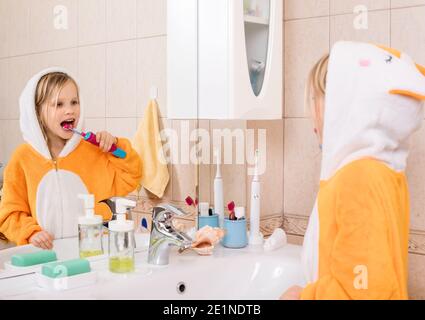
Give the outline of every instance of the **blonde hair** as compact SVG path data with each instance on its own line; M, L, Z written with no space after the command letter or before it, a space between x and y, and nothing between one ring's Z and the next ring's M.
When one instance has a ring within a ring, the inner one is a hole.
M36 88L35 99L35 106L37 118L43 135L48 144L48 137L46 131L46 125L43 120L42 113L42 109L43 105L48 104L52 104L56 107L59 94L62 89L69 80L74 84L77 89L77 95L79 90L76 81L67 74L62 72L53 72L45 75L40 79L38 83Z
M329 54L327 54L318 60L311 70L308 77L305 90L305 107L308 112L312 117L316 127L315 129L318 130L323 126L323 110L319 110L319 113L316 109L318 99L324 99L326 92L326 88L328 68L329 58ZM321 132L318 133L321 135Z

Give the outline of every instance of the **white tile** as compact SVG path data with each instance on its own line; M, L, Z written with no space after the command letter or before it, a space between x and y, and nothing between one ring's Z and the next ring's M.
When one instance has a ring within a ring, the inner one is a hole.
M354 22L356 18L355 14L340 15L331 17L330 20L331 48L335 42L343 40L346 41L358 41L367 42L390 46L390 10L385 10L383 11L374 11L368 13L368 25L366 29L356 29L354 26Z
M77 1L73 0L62 0L59 2L55 0L31 0L30 28L30 36L31 52L37 52L74 47L78 45L78 10Z
M23 143L23 140L19 124L19 120L0 120L0 163L7 164L10 160L11 156L15 150L19 145Z
M30 40L30 16L31 0L6 0L11 4L9 5L10 11L9 40L8 42L9 46L9 55L12 56L26 54L32 51L32 46Z
M0 107L1 105L0 114L0 119L19 119L19 98L27 82L31 78L30 67L30 60L29 56L21 56L23 57L10 58L5 60L1 60L0 65L2 72L0 84Z
M74 76L78 78L78 49L67 49L55 51L44 53L36 54L29 56L30 60L30 66L31 76L47 68L54 67L60 67L65 69Z
M108 44L107 47L107 54L106 59L107 63L106 72L106 117L137 117L136 98L137 81L136 72L137 68L136 55L136 48L137 46L136 41L127 41Z
M392 10L391 17L391 42L392 47L407 53L418 63L425 65L425 6L411 8Z
M136 36L136 16L137 12L136 7L136 0L106 0L106 27L107 41L113 41L129 39L134 39Z
M390 8L390 0L342 0L344 1L338 0L330 0L330 11L331 15L338 14L349 13L353 13L356 7L363 6L369 11L373 10L388 9Z
M327 16L329 13L329 0L302 0L304 1L296 0L285 0L285 20L306 18L323 16Z
M160 116L164 118L167 114L166 103L167 92L166 91L166 76L167 70L166 63L166 58L167 54L166 49L166 37L162 36L138 40L137 45L137 82L138 86L137 91L138 116L143 116L144 111L150 99L150 88L155 85L158 89L158 102L160 110Z
M425 5L425 0L391 0L391 8L402 8L406 7L415 6Z
M141 1L137 1L137 37L145 37L159 35L166 35L167 15L167 0L143 0Z
M97 132L106 130L106 119L104 118L87 118L85 119L84 130L89 131L96 133Z
M0 58L6 57L9 56L9 31L11 27L10 24L10 0L1 0L0 3Z
M106 41L106 0L78 0L78 37L79 45L85 45L98 43Z
M117 137L121 137L129 139L131 141L133 138L136 132L137 128L137 119L135 118L106 118L106 130L113 135Z
M94 118L99 117L105 117L106 111L105 102L106 104L106 45L83 47L79 48L79 78L79 85L85 108L85 116Z

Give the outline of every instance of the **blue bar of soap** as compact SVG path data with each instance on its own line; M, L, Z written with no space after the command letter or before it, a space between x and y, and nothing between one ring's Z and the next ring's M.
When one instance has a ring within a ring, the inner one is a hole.
M26 267L54 261L58 260L55 252L50 250L44 250L36 252L32 253L22 254L17 254L13 255L11 259L11 263L13 266Z
M42 267L41 273L46 276L52 278L59 278L68 277L89 272L91 271L90 264L87 259L75 259L73 260L64 261L60 262L56 262L45 264Z

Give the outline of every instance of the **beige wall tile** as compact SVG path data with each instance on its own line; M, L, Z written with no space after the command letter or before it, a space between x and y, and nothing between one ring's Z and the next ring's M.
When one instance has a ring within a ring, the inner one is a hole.
M78 0L78 45L85 45L98 43L106 41L106 0Z
M137 117L136 98L137 81L136 72L137 63L136 59L137 55L136 52L137 42L134 40L108 44L107 47L106 59L107 63L106 72L106 117Z
M167 4L167 0L144 0L140 1L137 1L137 37L147 37L166 34Z
M178 151L173 154L174 160L172 164L172 201L183 201L187 196L191 196L194 200L196 197L198 192L197 188L198 182L198 177L196 165L194 165L190 158L190 153L194 143L189 140L188 132L190 134L196 127L196 120L172 120L173 130L177 133L178 141L171 141L172 149Z
M352 14L333 16L330 19L331 48L335 42L343 40L347 41L359 41L368 42L390 46L390 13L389 9L384 11L368 12L368 29L356 29L354 26L356 15Z
M19 124L19 120L0 120L0 163L7 164L10 160L11 156L16 148L23 142L22 134L21 133Z
M158 89L158 101L161 117L166 117L167 113L166 99L167 95L166 80L167 67L166 56L166 38L165 36L142 39L137 41L137 106L138 116L142 117L145 109L150 99L150 90L152 86L156 86Z
M371 10L386 9L390 8L390 0L342 0L344 1L338 0L330 0L330 11L331 15L338 14L349 13L353 13L356 6L366 6L369 11Z
M258 130L262 129L266 131L266 153L265 157L266 161L265 172L259 177L261 182L261 216L264 217L274 215L279 213L283 214L283 166L284 158L283 154L284 134L284 120L262 121L248 121L247 126L248 130L255 130L255 148L258 148ZM252 176L248 174L246 182L247 184L247 216L249 216L250 208L251 190ZM255 166L248 165L249 169ZM247 152L251 152L250 148L248 148ZM250 164L253 163L251 156ZM251 151L254 152L254 147Z
M136 0L106 0L106 29L107 41L113 41L129 39L134 39L136 36Z
M9 18L10 20L10 10L11 10L9 6L10 2L10 0L4 0L0 1L0 58L6 57L9 56L9 33L11 28Z
M285 20L305 18L323 16L329 15L329 0L305 0L301 1L297 0L286 0L285 3L284 12Z
M217 134L224 133L222 130L229 130L230 133L235 135L232 139L232 149L230 153L230 146L227 153L227 162L226 159L226 155L224 151L225 139L221 138L222 144L221 155L222 159L221 161L222 165L221 168L223 183L224 202L225 208L230 201L234 201L236 205L246 207L247 205L246 185L247 181L246 176L247 168L246 161L245 138L246 121L240 120L225 120L227 121L212 120L210 126L212 141L211 145L212 147L211 155L214 156L214 148L218 148L218 144L214 144L214 130ZM242 144L244 155L241 155L237 149L236 136L239 130L242 134ZM213 183L216 173L215 165L211 172L211 183ZM211 203L213 203L214 195L214 190L212 186L211 191ZM241 157L238 162L238 156ZM227 208L224 212L227 213Z
M285 117L305 117L304 100L305 84L310 70L313 66L324 54L329 52L329 18L317 18L311 19L285 22L285 72L284 76L285 96Z
M321 153L320 152L318 142L313 132L312 124L310 119L285 119L285 137L284 152L285 156L284 163L284 209L285 213L309 216L313 208L319 186Z
M425 171L423 166L425 159L425 126L423 126L413 137L411 145L411 152L408 159L407 176L409 185L411 213L411 219L410 224L412 229L419 230L425 230L425 210L424 212L425 204Z
M420 255L410 254L409 257L409 298L416 300L425 300L425 281L424 272L425 260L425 256Z
M82 47L78 48L79 85L85 108L85 116L93 118L105 117L106 112L105 109L106 81L106 45Z
M130 140L132 140L136 132L137 128L137 119L133 118L106 118L106 130L116 137L121 137L126 138Z
M85 121L84 130L89 131L96 133L97 132L106 130L106 119L103 117L99 118L85 118Z
M393 8L397 8L413 6L425 5L425 0L391 0L391 7Z
M30 36L31 52L36 52L73 47L77 46L78 38L78 5L77 1L71 0L63 0L59 3L55 0L32 0L30 10ZM60 5L64 9L58 9ZM57 9L60 11L55 11Z
M30 58L26 56L6 59L0 61L1 76L0 95L0 119L19 119L19 98L21 93L30 77Z
M392 46L407 53L418 63L425 65L425 6L417 7L402 9L392 10L391 33Z
M206 151L204 153L202 152L199 156L200 161L203 161L199 165L199 196L200 202L204 202L213 203L211 196L213 188L213 181L211 175L211 170L215 170L215 166L211 164L213 159L213 155L211 151L210 120L201 120L198 122L199 136L199 147Z
M30 66L31 76L47 68L54 67L60 67L65 69L73 75L78 78L78 49L76 48L74 49L67 49L55 51L51 51L46 53L34 54L29 57L30 61Z
M15 23L11 23L8 35L9 35L8 46L9 44L9 55L12 56L26 54L33 52L32 44L30 40L30 16L31 0L6 0L9 4L11 21Z

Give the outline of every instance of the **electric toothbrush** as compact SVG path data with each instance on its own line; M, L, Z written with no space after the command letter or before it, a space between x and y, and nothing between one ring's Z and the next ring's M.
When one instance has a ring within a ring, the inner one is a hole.
M96 140L96 135L92 132L82 132L74 128L69 124L64 124L64 129L71 131L83 137L84 140L94 145L99 146L99 144ZM116 144L113 144L108 152L112 153L115 157L123 159L126 157L126 152L123 150L117 147Z
M217 165L216 176L214 180L214 202L215 212L219 217L219 227L223 229L224 219L224 209L223 188L223 182L221 174L220 161L220 154L216 148L215 150L216 163Z
M250 226L249 245L262 245L264 240L263 236L260 231L260 210L261 206L260 199L260 182L258 173L258 169L259 153L258 148L255 153L255 163L254 176L252 181L251 190L251 196L250 219Z

